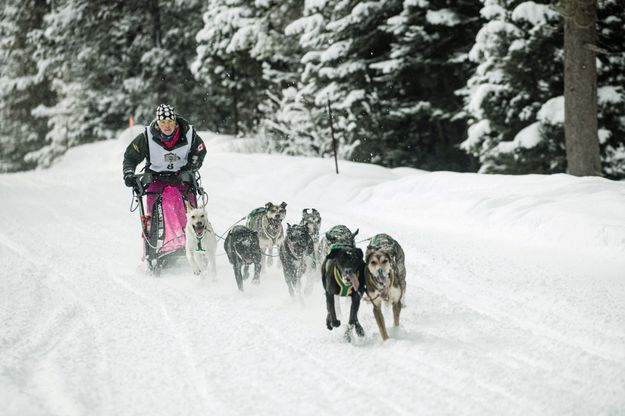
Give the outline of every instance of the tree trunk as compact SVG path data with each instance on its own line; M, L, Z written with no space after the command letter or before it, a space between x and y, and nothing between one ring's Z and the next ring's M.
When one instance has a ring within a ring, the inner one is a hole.
M161 26L160 17L159 0L151 0L150 10L151 10L152 17L154 28L153 37L154 43L154 47L159 48L161 47Z
M233 110L234 137L238 136L238 93L236 75L237 75L234 68L232 68L232 83L233 87L232 90L233 96L232 105L233 107L232 112Z
M595 53L591 48L596 43L596 0L563 0L565 24L564 38L565 68L564 80L565 94L565 137L568 173L577 176L586 176L601 175L601 167L597 127L597 87L596 58Z

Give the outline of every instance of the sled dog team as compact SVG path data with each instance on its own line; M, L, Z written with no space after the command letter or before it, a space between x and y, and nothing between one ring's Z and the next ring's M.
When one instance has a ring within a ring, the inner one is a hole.
M290 296L301 296L303 275L320 271L326 300L327 312L326 325L329 331L340 326L335 307L335 297L350 297L352 302L345 336L349 342L353 330L362 337L364 332L357 315L362 297L373 305L373 313L383 340L389 339L382 310L383 303L392 305L394 327L398 326L406 288L406 272L402 247L388 234L377 234L370 239L363 258L363 251L356 247L355 240L358 230L352 233L345 225L337 225L331 228L320 238L321 215L316 209L304 209L300 223L295 225L287 224L286 233L282 224L286 216L286 202L277 205L269 202L264 205L248 213L246 225L236 225L229 230L224 242L224 249L233 268L238 290L244 291L243 282L249 278L249 267L254 266L253 284L260 284L260 271L272 265L274 247L278 250L280 263ZM195 208L187 203L186 256L195 275L209 274L215 278L215 253L217 246L217 239L203 206ZM305 292L310 293L313 280L308 277Z

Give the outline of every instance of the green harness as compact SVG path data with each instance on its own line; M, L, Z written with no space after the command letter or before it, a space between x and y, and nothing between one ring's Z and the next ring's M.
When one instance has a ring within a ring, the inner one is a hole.
M265 212L268 210L264 207L254 208L248 215L247 218L249 219L256 216L257 215Z
M202 244L202 240L204 236L203 234L202 237L200 237L196 236L196 237L198 241L197 247L195 251L198 252L203 252L207 251L203 249Z
M353 288L353 284L345 282L340 272L336 266L334 266L333 271L333 276L335 280L339 287L339 293L336 295L344 297L350 296Z

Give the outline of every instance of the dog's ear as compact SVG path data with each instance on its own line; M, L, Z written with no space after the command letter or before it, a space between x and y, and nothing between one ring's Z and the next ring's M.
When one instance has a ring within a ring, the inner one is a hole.
M287 231L293 226L287 222L286 225L287 223Z
M312 208L312 213L314 214L318 214L318 211L314 208Z
M268 201L265 205L266 210L267 209L270 209L273 205L273 203L269 202Z
M303 212L303 216L304 215L308 214L309 209L305 208L307 209L303 209L302 214Z
M287 205L286 202L282 201L282 203L280 205L281 208L286 208Z
M359 233L359 229L358 229L353 233L352 234L352 238L353 238Z
M191 210L192 210L192 206L190 204L188 200L185 200L185 205L187 212Z
M363 252L360 248L356 248L356 254L358 257L358 258L362 260L363 256Z

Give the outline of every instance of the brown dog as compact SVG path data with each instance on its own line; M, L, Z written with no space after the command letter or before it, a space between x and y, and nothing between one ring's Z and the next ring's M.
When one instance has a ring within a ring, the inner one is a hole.
M365 273L366 279L366 289L368 297L373 304L373 312L383 340L389 338L381 308L382 302L392 305L394 321L394 326L399 326L399 320L406 287L406 273L403 250L397 242L387 234L378 234L371 239L366 251L365 259L366 263Z

